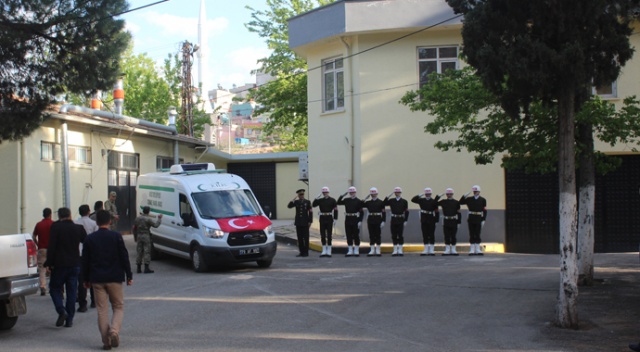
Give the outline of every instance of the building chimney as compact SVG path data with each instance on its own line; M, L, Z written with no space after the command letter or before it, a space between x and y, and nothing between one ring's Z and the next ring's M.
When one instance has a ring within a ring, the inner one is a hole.
M91 101L91 108L97 110L101 110L102 106L101 95L101 91L99 90L97 90L94 94Z
M114 86L113 97L114 97L115 109L115 113L122 116L123 110L124 99L123 78L121 77L120 76Z

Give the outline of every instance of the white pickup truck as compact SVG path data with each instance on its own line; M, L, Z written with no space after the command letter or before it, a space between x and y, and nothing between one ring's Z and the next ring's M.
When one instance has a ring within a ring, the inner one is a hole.
M37 269L37 247L30 234L16 234L0 235L0 330L6 330L10 329L15 325L19 315L26 314L27 310L25 296L38 292L39 284Z

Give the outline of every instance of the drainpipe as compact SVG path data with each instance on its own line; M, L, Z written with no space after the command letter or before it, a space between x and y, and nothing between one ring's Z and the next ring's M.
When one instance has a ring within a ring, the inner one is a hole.
M19 202L20 206L20 214L19 233L24 233L29 230L27 230L25 225L26 211L26 203L25 168L25 162L24 158L25 154L25 146L24 139L21 139L19 146L19 155L18 159L19 167L19 175L18 180L20 184L19 186L20 192L20 198Z
M351 155L350 180L349 185L355 186L355 147L355 143L354 139L355 137L354 100L353 74L352 55L352 49L350 45L346 42L344 37L340 37L340 39L347 51L348 60L347 61L348 66L347 67L349 74L349 92L349 115L351 126L349 144Z
M70 208L70 184L69 177L70 169L69 171L68 148L68 133L67 122L61 124L61 146L62 168L63 203L64 207Z
M123 115L115 114L110 112L92 109L84 107L66 104L61 106L59 112L63 114L70 112L76 112L105 118L124 122L135 125L143 126L151 128L163 130L169 132L173 135L177 135L177 131L175 126L168 126L160 124Z

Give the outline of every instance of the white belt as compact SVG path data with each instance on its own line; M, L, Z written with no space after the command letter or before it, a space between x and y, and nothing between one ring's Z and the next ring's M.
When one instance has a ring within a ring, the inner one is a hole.
M444 216L444 219L450 220L453 219L457 219L457 216Z
M345 213L345 216L359 216L359 214L357 213Z
M333 214L330 212L326 213L319 213L319 215L324 216L329 216Z
M393 214L390 216L395 217L404 217L404 215L402 214Z
M470 215L478 215L482 216L483 214L483 212L469 212Z
M379 213L369 213L370 216L382 216L382 213L378 212Z
M421 210L420 212L424 214L429 214L434 215L435 213L436 212L432 211Z

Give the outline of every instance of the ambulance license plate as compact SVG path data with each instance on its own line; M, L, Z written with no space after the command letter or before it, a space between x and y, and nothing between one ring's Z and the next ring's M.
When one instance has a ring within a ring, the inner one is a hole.
M240 249L239 251L239 255L243 255L258 254L260 253L260 248L253 248L249 249Z

